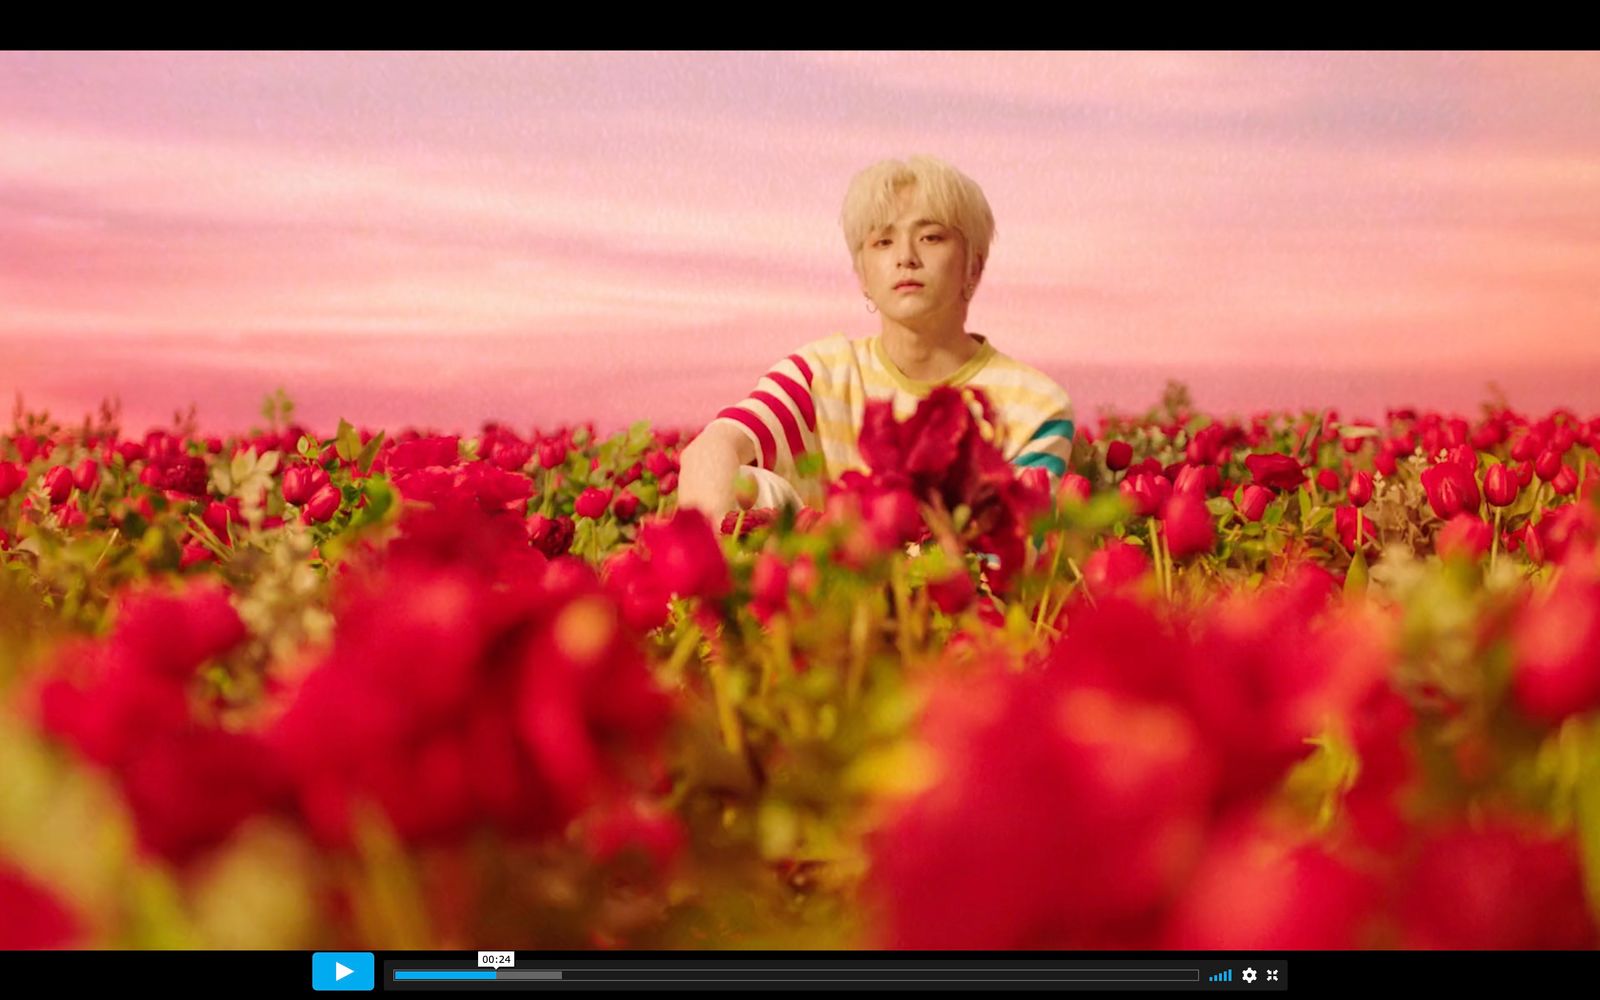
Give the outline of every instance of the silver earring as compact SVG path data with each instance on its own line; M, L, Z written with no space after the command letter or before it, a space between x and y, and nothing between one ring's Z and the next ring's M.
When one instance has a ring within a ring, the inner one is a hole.
M867 310L870 313L876 313L877 311L875 304L871 302L870 297L868 297Z

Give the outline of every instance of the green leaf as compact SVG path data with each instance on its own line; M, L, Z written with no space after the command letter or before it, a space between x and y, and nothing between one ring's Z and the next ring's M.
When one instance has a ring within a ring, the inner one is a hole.
M297 442L296 449L297 453L306 458L311 458L315 453L315 444L312 438L307 435L301 435Z
M357 461L357 467L364 477L368 473L375 458L383 443L386 432L380 431L370 439L366 446L362 449Z
M1368 586L1368 569L1363 549L1358 548L1349 568L1344 583L1343 591L1348 596L1364 594Z
M362 483L362 491L367 499L366 506L358 509L352 521L352 528L358 528L381 521L394 504L398 493L385 477L377 476L364 479Z
M1287 508L1286 501L1275 501L1269 504L1263 516L1261 523L1270 528L1275 527L1281 522Z
M1308 524L1310 520L1312 508L1312 503L1308 491L1300 487L1297 491L1300 516L1300 523L1303 527Z
M336 440L336 452L342 460L348 462L354 460L360 452L361 448L359 437L354 427L346 420L341 418L339 424Z
M1209 513L1214 517L1220 517L1234 510L1234 506L1228 498L1224 497L1211 497L1206 500L1206 507Z

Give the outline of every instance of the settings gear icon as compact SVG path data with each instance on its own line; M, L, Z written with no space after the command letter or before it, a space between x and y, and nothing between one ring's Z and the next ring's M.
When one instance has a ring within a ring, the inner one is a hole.
M1242 977L1246 983L1254 983L1257 978L1257 973L1255 969L1248 966L1243 972Z

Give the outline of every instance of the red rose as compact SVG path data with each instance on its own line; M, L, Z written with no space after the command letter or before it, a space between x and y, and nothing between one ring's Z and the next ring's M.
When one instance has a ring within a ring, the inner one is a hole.
M1127 468L1132 461L1132 448L1128 443L1120 440L1114 440L1108 443L1106 455L1106 464L1108 469L1112 471L1119 471Z
M1370 552L1376 548L1377 526L1357 508L1349 505L1342 505L1335 510L1335 525L1345 549L1353 554L1356 550L1358 525L1361 536L1362 547Z
M340 489L330 483L322 487L307 501L302 516L302 521L307 524L323 523L330 519L338 510L342 501L342 495Z
M631 521L637 513L640 505L639 497L630 491L623 490L619 492L611 506L612 513L621 521Z
M285 470L283 477L282 493L285 501L298 506L306 503L312 495L329 484L329 474L319 466L307 464L297 464Z
M1108 594L1135 583L1146 576L1151 568L1150 560L1141 548L1119 540L1111 539L1101 548L1090 555L1083 566L1084 580L1090 592L1096 596Z
M928 582L928 592L931 600L940 611L947 615L956 615L967 609L977 598L977 592L969 574L964 567L950 573L940 580Z
M1442 462L1424 470L1421 479L1431 507L1440 519L1446 520L1463 511L1475 512L1480 504L1480 494L1474 475L1456 463Z
M24 466L14 462L0 461L0 500L4 500L17 491L27 480L27 471Z
M1552 449L1547 449L1538 455L1534 463L1535 472L1542 481L1549 482L1557 475L1562 466L1562 455Z
M1240 499L1237 505L1241 515L1251 522L1256 522L1260 521L1267 507L1274 497L1272 490L1264 486L1252 483L1243 488Z
M1090 498L1092 491L1092 485L1086 477L1070 472L1063 476L1058 487L1058 495L1062 497L1071 497L1081 501L1086 501Z
M1245 456L1245 463L1255 481L1264 486L1283 489L1294 489L1303 483L1305 476L1302 464L1290 455L1271 453L1267 454L1253 454Z
M669 519L652 521L641 528L639 542L648 552L651 567L669 591L684 596L698 596L714 599L725 596L730 590L728 567L716 534L704 513L694 508L680 508Z
M1498 507L1505 507L1514 503L1520 490L1516 474L1512 468L1503 463L1496 463L1488 468L1484 477L1484 494L1489 503Z
M1551 724L1600 706L1600 584L1565 574L1552 590L1533 600L1513 625L1512 642L1514 653L1513 696L1526 715ZM1536 545L1537 533L1530 530L1525 537L1530 550Z
M1192 555L1211 551L1215 544L1215 525L1203 500L1195 495L1175 492L1165 504L1162 512L1163 530L1170 553L1174 559L1182 559Z
M1374 484L1371 474L1364 472L1356 472L1352 477L1348 489L1348 497L1351 504L1356 507L1363 507L1371 500L1374 490Z
M1318 486L1327 491L1332 492L1337 491L1340 487L1340 483L1338 475L1334 470L1325 468L1320 470L1317 475L1317 480Z
M93 458L84 459L73 473L73 480L76 487L81 491L88 492L99 482L99 465Z
M1401 947L1408 949L1532 950L1537 949L1590 950L1598 945L1595 922L1583 896L1582 867L1572 837L1548 832L1537 821L1506 817L1439 830L1418 847L1415 864L1394 896L1404 929Z
M1119 484L1119 491L1132 503L1136 516L1150 516L1158 513L1171 493L1171 483L1166 477L1142 472L1132 473Z
M566 460L567 452L566 443L558 439L542 441L538 446L539 463L542 468L548 470L561 466Z
M43 477L43 483L49 495L51 505L55 505L63 503L71 493L74 487L72 472L66 466L56 466L49 469Z
M1493 528L1476 515L1463 512L1450 519L1437 535L1435 545L1437 553L1444 557L1460 555L1470 559L1480 558L1490 550L1493 534Z
M585 489L576 500L574 509L577 516L591 518L598 518L604 515L610 503L613 491L609 488L603 489L595 487Z

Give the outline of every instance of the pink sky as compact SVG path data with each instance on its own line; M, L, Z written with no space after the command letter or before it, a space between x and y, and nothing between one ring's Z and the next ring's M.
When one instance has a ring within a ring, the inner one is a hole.
M879 158L925 152L948 159L983 185L998 231L968 326L1060 380L1081 408L1148 406L1168 377L1188 381L1203 408L1330 405L1376 417L1388 403L1474 410L1493 380L1516 406L1600 412L1600 62L1595 53L612 53L0 53L0 396L75 418L117 393L133 429L195 402L205 427L241 429L259 421L260 400L281 383L306 422L473 429L485 418L526 426L592 418L607 429L639 418L695 426L746 393L764 367L811 338L876 332L850 271L837 216L849 176Z

